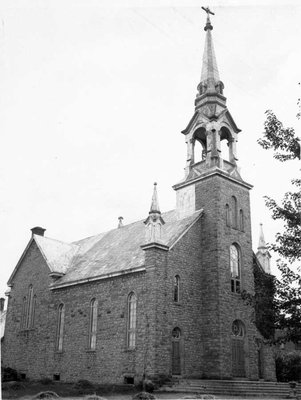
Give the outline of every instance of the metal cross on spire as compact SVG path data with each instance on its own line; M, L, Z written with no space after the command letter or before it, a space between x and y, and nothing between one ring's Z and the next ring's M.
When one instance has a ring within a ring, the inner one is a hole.
M210 30L214 29L213 28L211 24L210 17L209 15L211 14L212 15L216 15L209 9L208 5L206 9L206 7L202 7L202 8L207 14L207 20L206 25L204 29L206 32L209 29Z
M216 15L209 9L208 5L207 8L202 6L202 8L207 14L209 18L209 14L214 15Z

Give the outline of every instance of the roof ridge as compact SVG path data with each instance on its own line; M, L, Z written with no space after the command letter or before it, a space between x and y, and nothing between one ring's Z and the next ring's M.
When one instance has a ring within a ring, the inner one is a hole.
M106 230L108 231L101 232L95 235L93 235L71 242L72 244L76 244L82 241L94 238L98 237L96 236L104 235L116 230L124 230L124 228L128 227L131 225L136 224L140 222L144 223L145 218L141 218L143 219L140 219L124 225L120 228L117 227L112 229ZM176 211L176 209L173 209L162 213L162 215L166 215L167 213L171 213L172 211Z
M76 243L72 242L66 242L56 239L44 236L34 234L33 237L34 239L38 238L42 238L42 240L45 239L52 241L53 241L66 245L73 246L77 246L78 248L78 245Z

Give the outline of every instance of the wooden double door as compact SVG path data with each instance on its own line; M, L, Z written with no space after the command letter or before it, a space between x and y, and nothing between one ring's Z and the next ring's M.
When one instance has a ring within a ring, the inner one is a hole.
M232 375L235 377L244 377L246 376L245 369L245 361L244 344L244 340L239 338L233 338L232 341Z

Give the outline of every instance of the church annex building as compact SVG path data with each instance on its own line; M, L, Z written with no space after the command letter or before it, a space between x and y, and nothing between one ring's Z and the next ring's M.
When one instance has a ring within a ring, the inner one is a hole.
M183 132L187 148L187 158L184 179L172 187L176 193L176 210L160 213L156 183L149 214L139 221L126 225L120 220L118 228L72 243L65 243L44 236L45 229L38 227L32 228L32 236L8 282L9 289L5 332L2 347L2 366L14 368L29 379L40 379L44 377L70 382L85 379L99 383L138 383L144 377L169 376L173 375L192 378L275 380L275 369L272 348L263 344L263 337L254 324L254 309L241 298L241 292L255 293L254 267L264 276L268 275L268 255L263 239L258 260L252 250L249 191L253 187L243 180L238 170L236 145L240 131L226 106L223 83L220 79L213 46L212 27L208 8L205 29L205 45L201 77L196 98L194 114ZM221 143L224 139L228 143L229 160L221 158ZM195 145L198 141L202 145L202 161L195 162Z

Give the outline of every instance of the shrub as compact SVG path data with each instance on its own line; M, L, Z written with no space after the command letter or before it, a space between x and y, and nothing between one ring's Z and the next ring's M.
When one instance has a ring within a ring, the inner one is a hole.
M84 398L86 400L108 400L103 397L99 396L95 394L91 395L89 395Z
M55 392L51 391L43 391L45 392L41 392L34 396L33 399L48 399L59 398L59 397Z
M146 392L142 392L135 394L132 398L132 400L156 400L156 398L153 394Z
M292 352L288 353L280 354L276 357L276 372L277 380L281 382L297 381L301 381L301 355L296 352Z

